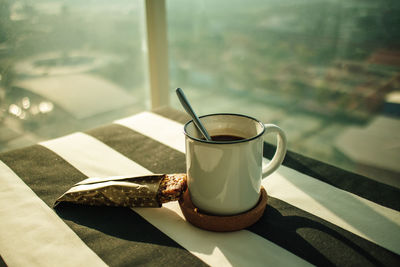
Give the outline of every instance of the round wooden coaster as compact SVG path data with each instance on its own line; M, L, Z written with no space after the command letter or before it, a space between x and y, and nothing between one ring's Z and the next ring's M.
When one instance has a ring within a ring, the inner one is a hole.
M253 224L258 221L263 214L267 204L267 194L266 190L262 186L260 193L260 199L258 203L255 207L248 211L240 214L228 216L220 216L205 214L200 212L193 204L190 198L189 190L186 190L183 196L179 201L180 207L184 216L188 222L200 228L207 230L220 232L224 232L235 231L243 229Z

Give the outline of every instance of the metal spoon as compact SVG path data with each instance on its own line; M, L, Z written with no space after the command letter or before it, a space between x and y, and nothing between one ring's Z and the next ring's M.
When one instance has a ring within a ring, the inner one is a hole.
M182 105L186 111L192 118L194 123L197 127L201 133L205 138L207 141L211 141L212 140L210 136L205 128L195 113L188 101L181 88L177 88L176 91L178 97Z

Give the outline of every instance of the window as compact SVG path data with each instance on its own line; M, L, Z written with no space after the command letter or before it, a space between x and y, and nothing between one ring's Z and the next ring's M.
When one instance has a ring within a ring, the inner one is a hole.
M84 130L145 109L148 104L147 75L147 67L145 59L144 5L142 1L122 0L111 1L101 0L82 1L74 0L70 1L58 0L54 1L36 0L0 0L0 152L80 130Z
M254 116L265 122L276 123L288 133L289 149L368 176L375 179L399 186L400 162L400 108L399 97L400 91L400 1L288 0L253 0L247 1L231 0L213 1L209 0L193 1L167 1L170 77L171 87L183 87L198 113L203 114L217 112L237 112ZM175 97L170 98L174 106L180 106Z
M169 75L163 75L162 81L169 81L170 106L181 108L173 90L177 87L183 88L198 113L231 112L244 113L281 126L287 133L291 150L399 187L400 131L400 2L395 0L380 1L310 0L222 0L218 1L204 0L189 1L179 0L166 0L167 31ZM101 0L80 1L76 0L0 0L0 152L80 130L84 130L148 108L155 100L153 90L150 98L151 76L159 72L148 72L158 59L157 54L147 55L146 32L155 37L164 32L157 25L145 28L145 3L153 5L156 14L163 11L164 1L120 0L111 1ZM159 106L167 98L166 89L158 88ZM154 15L152 19L157 20L160 16Z

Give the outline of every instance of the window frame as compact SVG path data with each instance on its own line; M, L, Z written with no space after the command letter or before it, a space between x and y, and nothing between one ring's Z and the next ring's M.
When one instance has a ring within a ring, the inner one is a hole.
M151 109L155 109L161 107L169 105L169 85L168 62L168 47L167 34L166 15L165 0L145 0L146 27L147 43L147 52L150 96L150 105Z

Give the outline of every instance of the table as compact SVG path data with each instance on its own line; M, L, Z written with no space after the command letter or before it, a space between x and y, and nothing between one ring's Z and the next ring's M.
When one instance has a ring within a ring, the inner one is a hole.
M88 177L104 177L118 175L138 175L154 173L174 173L185 172L185 166L183 124L188 120L186 115L169 107L149 112L144 112L89 131L75 133L28 147L0 154L0 265L19 266L118 266L122 265L189 266L304 266L311 265L326 266L367 265L400 266L400 195L398 189L334 167L289 151L282 166L278 171L264 179L262 184L269 194L268 205L261 219L255 224L241 231L222 233L206 231L195 227L184 220L177 201L164 204L162 208L124 208L83 206L66 204L56 209L52 208L54 200L76 183ZM266 142L264 152L265 158L271 158L274 147Z

